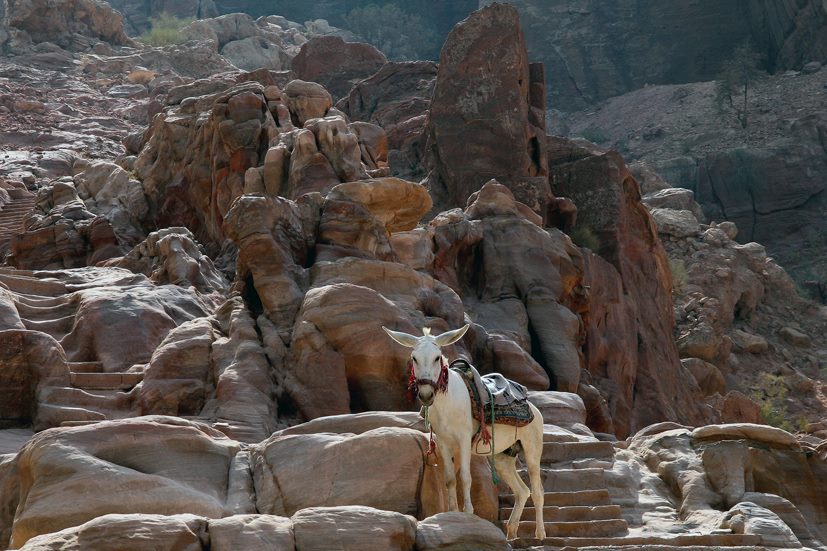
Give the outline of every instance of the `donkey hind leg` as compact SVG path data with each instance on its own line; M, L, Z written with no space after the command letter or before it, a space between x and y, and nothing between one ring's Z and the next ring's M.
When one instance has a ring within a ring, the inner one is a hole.
M463 493L464 512L473 514L474 510L471 498L471 486L472 482L470 465L471 457L471 450L470 446L459 445L458 450L459 471L461 488Z
M533 439L527 447L525 441L520 441L523 445L523 454L525 463L528 471L531 488L531 495L536 517L535 532L535 537L540 540L545 539L545 527L543 518L544 498L544 489L540 465L542 456L542 435L538 439Z
M515 497L514 507L507 522L507 539L512 540L517 538L520 519L526 502L530 494L529 489L520 477L517 471L516 464L516 457L500 453L494 456L495 462L495 467L499 476L508 486L512 491Z
M456 477L453 458L454 450L453 446L448 445L447 442L437 447L438 453L443 466L445 481L447 487L448 507L449 511L455 512L459 511L456 487Z

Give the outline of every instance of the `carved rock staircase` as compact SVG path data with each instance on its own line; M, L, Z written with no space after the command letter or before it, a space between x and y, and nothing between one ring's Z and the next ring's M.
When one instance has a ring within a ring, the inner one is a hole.
M144 378L141 371L120 373L105 372L100 361L67 361L68 384L64 386L41 386L38 390L38 400L37 430L51 426L76 424L111 419L117 419L139 415L131 405L133 401L129 393ZM14 293L15 305L26 329L46 333L59 342L70 333L74 324L78 301L73 292L50 271L37 272L0 267L0 283Z
M511 542L513 549L530 549L534 551L607 551L611 550L642 551L695 551L715 549L721 551L762 551L759 536L728 533L696 534L674 534L630 533L628 523L623 517L622 506L613 502L606 479L606 470L611 470L614 460L614 447L610 442L594 441L568 442L545 441L542 462L543 482L545 490L544 517L547 538L541 541L534 538L535 512L529 499L522 515L517 540ZM503 525L511 513L514 501L514 495L505 494L500 496L500 519ZM528 482L527 473L523 470L520 475Z
M4 187L12 200L8 203L0 204L0 262L7 253L11 239L17 233L22 230L23 221L26 215L31 211L35 204L35 195L29 192L25 187L12 184L4 184Z

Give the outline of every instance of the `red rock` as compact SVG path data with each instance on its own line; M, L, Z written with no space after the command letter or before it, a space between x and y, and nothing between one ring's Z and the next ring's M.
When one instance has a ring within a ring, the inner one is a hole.
M604 281L595 290L601 293L592 300L599 312L606 308L599 305L614 297L623 301L613 316L614 320L623 320L624 331L604 323L600 317L590 317L588 339L613 339L623 360L618 363L605 353L605 344L590 348L598 354L586 360L598 388L623 390L611 392L626 397L623 401L615 401L615 411L632 407L627 426L624 413L616 418L616 429L621 436L638 427L665 420L702 424L706 415L681 375L678 353L673 340L674 325L671 294L672 287L668 261L649 213L641 202L638 185L616 152L598 153L577 147L566 139L549 138L550 180L554 195L569 197L577 206L577 227L586 229L595 239L596 253L611 266L617 275L592 277L592 281ZM587 266L602 272L606 267L601 261Z
M439 70L428 117L426 164L431 170L428 184L437 204L444 206L465 206L468 197L489 179L494 178L511 189L519 201L544 217L550 193L546 177L548 173L545 148L545 130L537 124L545 118L532 113L537 100L531 96L532 74L517 9L505 4L493 4L473 13L466 19L456 25L447 38L440 55ZM541 78L541 71L534 71L534 77Z
M317 36L305 43L292 61L291 68L300 79L319 83L329 90L335 99L341 97L349 92L353 84L373 74L381 68L387 61L384 55L372 45L358 42L344 42L339 36Z
M437 71L435 63L428 61L388 62L375 74L357 83L346 97L335 104L353 120L370 122L381 126L387 134L390 162L396 175L419 180L424 147L422 136L425 123L425 115L429 107Z

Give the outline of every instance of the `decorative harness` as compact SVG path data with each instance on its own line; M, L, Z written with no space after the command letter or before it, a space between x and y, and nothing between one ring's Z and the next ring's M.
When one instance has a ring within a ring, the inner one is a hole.
M435 394L447 392L449 377L449 367L442 355L440 373L436 382L426 378L416 378L413 361L408 362L410 373L407 390L407 398L410 402L414 401L420 385L429 385L433 387ZM477 445L481 439L485 446L491 444L491 455L489 462L495 485L499 482L493 459L494 451L493 437L486 424L484 410L481 402L478 403L479 411L480 427L472 439L472 444ZM426 457L436 453L437 446L429 419L429 406L423 406L423 415L426 428L429 432L429 443ZM494 408L494 402L489 393L489 397L491 405L491 422L492 432L495 421Z
M420 385L429 385L433 387L435 393L445 393L447 390L449 377L448 366L443 355L442 355L440 372L436 382L430 379L424 378L416 378L415 374L413 360L409 362L410 375L407 390L407 398L410 403L414 401ZM429 444L426 457L436 453L436 443L428 416L428 406L424 406L424 417L426 428L429 432Z

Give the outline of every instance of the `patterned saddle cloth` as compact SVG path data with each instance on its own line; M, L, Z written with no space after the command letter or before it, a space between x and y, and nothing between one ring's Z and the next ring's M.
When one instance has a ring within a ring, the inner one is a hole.
M477 370L465 360L459 359L451 363L450 368L462 375L470 396L472 404L472 414L474 419L482 423L491 424L491 400L493 399L493 409L495 422L519 427L527 425L532 421L534 416L527 401L527 389L522 385L506 378L500 374L496 373L481 376Z

